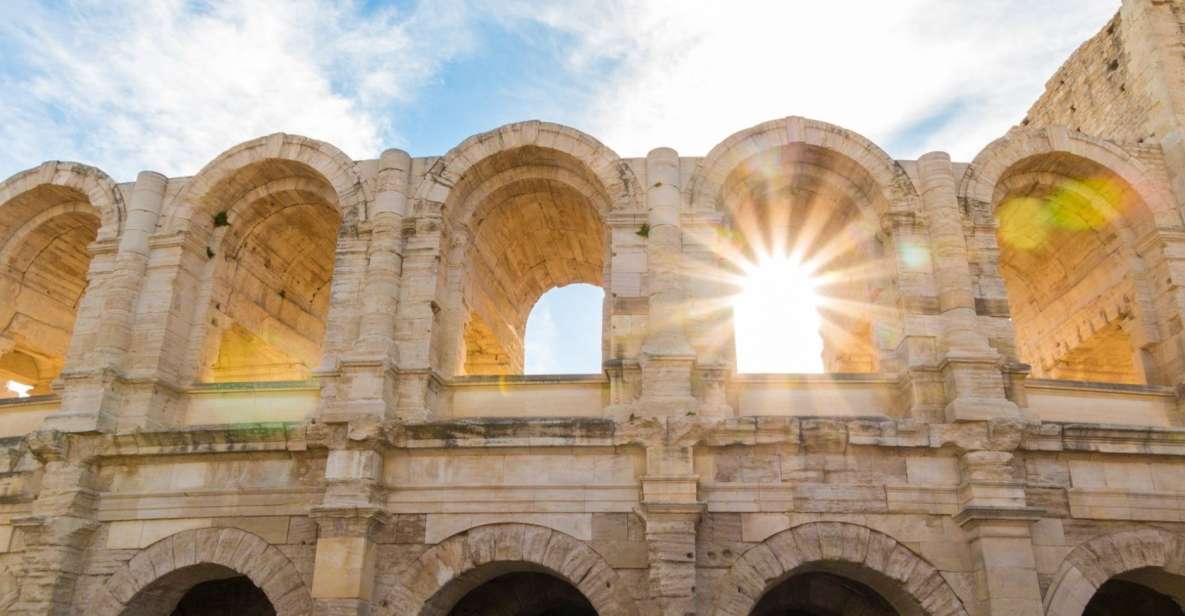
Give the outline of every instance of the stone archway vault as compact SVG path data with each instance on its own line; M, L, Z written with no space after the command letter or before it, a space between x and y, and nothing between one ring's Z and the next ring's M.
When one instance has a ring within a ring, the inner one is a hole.
M1046 616L1079 616L1100 587L1110 579L1138 569L1157 568L1176 575L1185 576L1185 536L1156 528L1147 528L1139 530L1123 531L1096 537L1076 547L1063 560L1045 597L1044 603Z
M265 594L277 613L289 616L305 616L311 613L313 604L308 587L293 562L280 550L254 534L235 528L205 528L180 532L165 538L142 550L110 578L101 591L87 601L90 616L120 616L141 591L168 574L201 565L216 565L244 575Z
M452 584L460 583L464 576L477 573L484 568L500 565L509 570L518 565L527 571L542 571L570 584L582 593L600 616L637 616L637 611L625 586L617 574L599 554L582 542L564 533L540 526L510 523L479 526L453 536L432 547L405 568L397 578L398 582L378 604L377 614L384 616L443 616L452 605L433 604L433 599Z
M860 525L834 522L815 522L801 525L774 535L742 554L718 583L713 607L709 613L713 616L748 616L765 593L793 575L812 565L827 564L853 566L882 577L895 584L901 595L915 603L927 616L968 616L963 603L936 569L908 548L889 536Z

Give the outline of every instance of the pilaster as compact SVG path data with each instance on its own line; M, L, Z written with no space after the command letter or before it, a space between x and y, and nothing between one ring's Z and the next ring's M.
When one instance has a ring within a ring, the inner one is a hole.
M647 261L649 272L649 307L646 336L641 349L642 391L639 412L645 415L680 415L695 410L696 402L692 395L692 373L696 354L688 342L684 325L686 309L681 277L682 259L682 232L680 224L680 170L678 154L671 148L657 148L648 154L646 160L647 185L646 200L649 218L647 246Z
M395 339L398 349L399 366L397 418L414 421L427 419L431 414L435 396L439 388L432 346L438 335L441 307L437 300L441 279L442 257L445 246L443 223L438 204L421 204L415 216L403 227L406 238L397 310Z
M645 519L649 561L649 578L651 594L657 601L664 616L689 616L696 613L694 602L696 579L696 549L697 525L705 505L698 500L698 478L692 471L692 447L688 445L654 445L647 448L647 473L642 479L642 512Z
M960 457L962 480L958 493L960 509L954 520L968 533L974 562L976 583L975 596L980 606L979 614L995 616L1042 616L1043 609L1030 526L1042 516L1042 509L1027 506L1023 482L1015 480L1012 466L1014 454L1006 451L969 451Z
M941 321L941 331L938 348L940 370L944 377L946 396L945 416L948 421L977 420L1019 416L1019 410L1015 403L1007 399L1004 386L1003 357L989 346L987 339L978 329L972 281L961 215L957 204L954 173L949 156L943 152L930 152L918 160L921 194L929 232L930 259L934 273Z
M321 616L365 616L370 613L372 600L375 596L376 545L374 537L389 520L382 503L380 485L384 458L378 450L349 448L330 450L326 468L327 489L321 505L314 508L310 514L319 526L311 594L316 602L316 613Z
M399 150L386 150L380 158L378 177L379 188L372 210L372 223L367 267L360 299L362 307L357 336L350 349L339 357L334 375L324 377L322 419L330 421L362 416L385 418L398 407L398 349L395 341L397 311L403 262L403 220L407 213L408 202L407 197L411 160L407 153Z
M97 493L94 486L95 470L91 457L85 455L78 443L62 432L34 432L28 438L30 449L44 465L41 488L30 515L13 520L13 525L22 536L25 548L23 577L17 602L9 608L9 614L25 616L74 615L74 591L85 564L84 554L98 525L96 518Z

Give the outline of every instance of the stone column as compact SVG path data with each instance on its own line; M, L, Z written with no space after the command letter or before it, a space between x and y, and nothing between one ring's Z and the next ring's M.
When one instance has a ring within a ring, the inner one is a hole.
M1013 453L1006 451L968 451L960 457L962 482L959 488L960 511L954 518L969 535L976 569L976 597L980 598L979 614L995 616L1042 616L1043 610L1031 533L1031 525L1042 516L1042 509L1027 507L1024 483L1015 480L1012 471Z
M720 275L725 269L719 232L723 219L717 211L709 214L702 213L683 219L684 293L689 308L686 318L685 329L696 352L696 362L693 381L693 392L699 402L698 415L710 417L728 417L734 414L727 398L727 387L732 369L735 365L735 327L731 320L731 311L720 309L730 302L730 296L737 290Z
M904 392L899 403L898 413L922 421L940 423L944 421L945 394L942 376L937 367L936 330L940 325L940 317L932 306L929 264L917 256L929 242L918 211L890 211L884 215L882 224L891 237L895 255L897 303L901 312L900 329L896 331L885 331L888 347L900 349L900 365L893 366L892 355L885 356L881 371L899 370L905 374Z
M641 352L642 378L642 396L638 411L644 415L684 414L695 410L696 404L691 392L691 372L695 362L695 352L688 343L684 327L685 304L681 277L682 255L682 231L680 225L679 155L671 148L658 148L649 153L646 160L647 186L646 198L649 220L647 259L649 279L649 307L646 336Z
M610 414L620 410L630 413L641 392L641 371L639 361L642 345L645 341L649 298L646 288L647 267L647 238L640 233L643 224L649 224L645 211L614 211L607 216L606 225L610 238L609 252L611 256L605 288L609 311L609 322L607 330L608 353L604 368L610 383Z
M649 564L650 595L656 599L664 616L691 616L695 614L696 556L697 525L704 507L697 494L698 477L693 474L692 447L688 445L652 445L647 448L647 473L642 479L642 509L645 517Z
M943 152L932 152L923 156L918 162L923 205L930 237L930 253L937 289L942 328L938 361L945 381L946 393L945 415L948 421L984 419L1019 416L1019 409L1005 395L1002 356L989 346L987 339L978 330L974 295L961 214L958 207L954 175L949 156Z
M44 465L42 483L30 515L12 520L13 525L21 535L24 543L23 570L17 602L9 608L9 614L27 616L73 614L74 587L84 568L84 554L92 535L99 525L96 519L97 492L94 488L95 470L93 460L71 449L70 437L60 432L33 432L28 439L30 449Z
M342 449L330 451L326 471L327 490L322 503L310 513L318 525L318 538L313 572L312 595L315 601L315 613L319 616L365 616L370 613L371 600L374 596L376 553L375 534L380 531L387 519L379 494L383 460L379 452L371 450Z
M417 212L412 232L406 240L396 322L396 342L398 346L399 369L397 417L407 421L420 421L430 417L440 385L434 364L432 344L438 330L440 306L437 301L445 239L442 229L444 222L437 204L435 211Z
M112 430L115 426L116 416L121 410L122 398L116 390L122 383L124 364L130 346L134 316L149 258L149 239L155 231L168 179L157 172L143 171L138 176L134 186L112 273L103 288L87 290L101 294L101 306L93 350L85 356L84 366L63 375L64 388L61 410L47 419L46 427L66 431Z
M395 341L396 316L403 261L402 223L407 211L407 197L411 160L407 153L399 150L386 150L379 160L378 190L372 211L372 225L365 281L361 293L362 308L357 336L350 350L339 358L332 398L327 398L321 415L324 420L344 419L360 416L387 418L397 407L397 385L398 351Z

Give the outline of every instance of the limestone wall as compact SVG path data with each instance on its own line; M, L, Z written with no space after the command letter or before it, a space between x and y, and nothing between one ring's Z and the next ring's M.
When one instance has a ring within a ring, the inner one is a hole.
M1185 605L1185 415L1181 409L1184 224L1177 113L1180 69L1161 43L1180 40L1181 3L1128 0L1119 15L1062 67L1026 121L965 163L938 152L899 162L858 133L822 122L790 116L741 130L701 157L660 148L625 160L590 135L547 122L522 122L471 137L440 157L413 158L395 149L357 162L325 142L279 133L234 146L190 178L145 172L124 185L83 164L49 162L0 183L0 376L34 384L33 397L0 399L0 614L204 613L358 615L508 613L741 616L823 612L944 616L1065 616L1119 609L1157 615ZM824 374L737 374L732 300L751 261L783 249L807 259L821 281ZM595 375L522 375L524 320L542 292L577 281L603 286L603 372Z
M1046 84L1045 92L1030 108L1021 126L1037 127L1059 125L1122 143L1140 143L1156 136L1150 124L1153 109L1158 103L1148 85L1153 67L1140 65L1131 55L1126 39L1134 34L1125 29L1122 16L1117 14L1099 33L1079 47Z

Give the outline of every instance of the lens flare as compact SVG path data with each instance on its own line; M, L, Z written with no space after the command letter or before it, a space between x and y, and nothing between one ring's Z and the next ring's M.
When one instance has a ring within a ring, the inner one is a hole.
M1045 195L1017 195L1003 201L997 211L999 239L1004 246L1027 251L1036 250L1056 234L1072 234L1090 231L1102 231L1129 209L1127 193L1118 181L1105 177L1094 177L1083 180L1063 180Z
M817 283L798 260L780 254L762 259L748 270L734 301L738 371L743 373L823 373L821 322L816 291Z
M5 388L10 392L15 393L18 398L26 398L30 397L29 392L33 389L33 385L23 383L13 380L8 380Z

